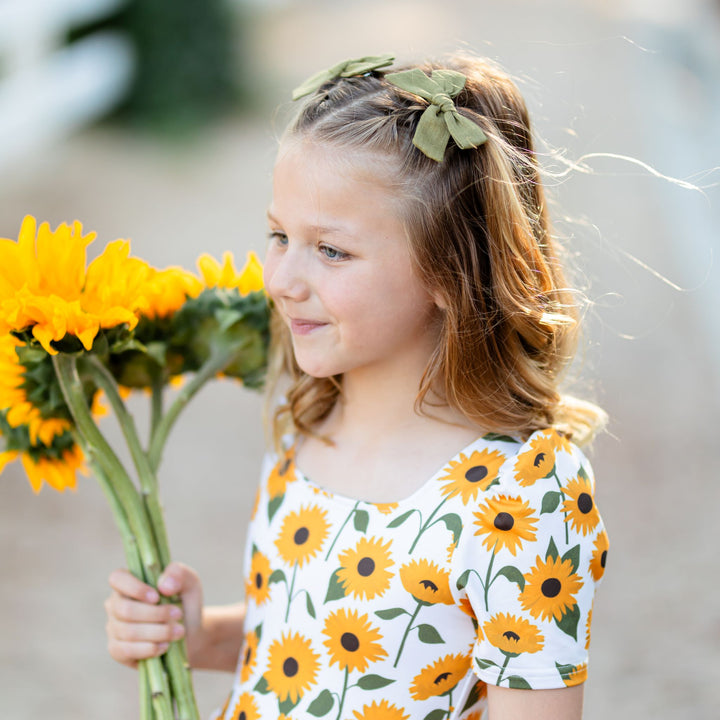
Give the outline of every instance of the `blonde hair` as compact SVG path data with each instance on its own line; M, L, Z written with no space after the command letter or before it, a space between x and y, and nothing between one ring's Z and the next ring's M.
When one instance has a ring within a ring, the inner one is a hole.
M479 427L526 436L538 429L554 426L584 444L605 421L605 413L598 406L559 394L559 377L574 356L580 314L578 296L566 283L560 245L553 237L525 102L511 78L487 60L455 55L442 64L428 63L417 66L427 73L437 68L460 70L467 78L465 87L454 101L459 112L479 124L489 139L477 149L461 150L450 140L441 164L425 156L411 144L416 126L427 103L385 81L382 72L327 82L305 102L284 136L331 144L341 150L361 150L391 159L394 171L390 189L403 199L401 211L418 275L442 307L440 339L423 374L416 401L416 410L423 413L432 392ZM273 333L271 384L286 377L285 402L275 409L273 424L275 438L288 429L307 435L330 413L342 390L342 377L316 378L305 374L294 360L288 328L276 320Z

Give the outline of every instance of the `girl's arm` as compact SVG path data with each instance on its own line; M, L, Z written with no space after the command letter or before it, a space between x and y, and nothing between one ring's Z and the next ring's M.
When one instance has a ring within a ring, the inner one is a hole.
M106 627L110 655L117 661L131 667L136 667L138 660L160 655L167 650L169 642L186 636L190 666L196 668L234 671L242 642L245 611L244 604L204 608L201 582L194 570L180 563L171 563L165 570L158 583L159 593L166 596L179 595L182 600L182 610L174 605L159 603L160 596L156 590L136 578L126 570L115 570L110 577L110 584L113 591L105 604L108 620Z
M580 720L582 716L583 694L583 684L574 687L548 690L532 690L510 689L502 687L488 685L487 689L488 709L488 720L516 720L520 718L532 718L532 720Z

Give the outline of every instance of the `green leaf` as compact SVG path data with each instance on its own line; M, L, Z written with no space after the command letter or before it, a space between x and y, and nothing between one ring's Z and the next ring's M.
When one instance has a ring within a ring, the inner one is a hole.
M516 583L521 591L524 590L525 584L525 579L521 571L517 568L513 566L506 566L497 572L497 576L502 576L506 578L511 582Z
M277 569L272 572L268 580L268 584L271 585L275 583L282 582L286 582L286 578L283 569Z
M307 611L314 620L316 617L316 613L309 593L306 590L306 603Z
M483 439L491 441L511 442L518 444L519 440L510 436L491 432L483 436Z
M562 493L558 491L549 491L543 496L541 510L541 514L551 513L555 511L559 505L562 497Z
M496 663L490 660L486 659L475 658L477 665L482 669L487 669L491 667L500 667Z
M258 680L253 690L262 694L268 694L270 691L267 681L264 675Z
M147 355L151 357L160 367L165 367L167 356L167 343L155 341L147 344L146 349Z
M445 642L433 625L425 624L421 624L416 627L419 631L419 638L421 642L428 644L439 644Z
M282 503L284 498L284 494L283 494L271 499L268 504L268 520L272 521L273 517L279 508Z
M258 639L258 643L261 639L262 635L262 622L258 624L254 630L255 633Z
M556 667L562 679L567 679L577 667L571 664L560 664L556 662Z
M532 689L531 685L523 678L519 676L509 676L507 679L509 688L518 689L524 689L528 690Z
M589 477L583 466L580 466L580 467L578 471L578 476L582 479L586 481L589 481Z
M298 703L300 698L294 702L291 698L289 694L287 698L284 702L278 702L278 707L281 713L285 715L288 715Z
M438 519L443 522L449 531L451 531L453 535L453 541L456 545L460 538L462 531L462 522L458 514L453 513L449 513Z
M363 510L356 510L354 515L353 522L355 529L360 532L365 533L367 529L369 520L369 515L367 511Z
M379 617L384 620L392 619L400 615L405 614L411 614L403 608L391 608L391 609L375 611L375 615Z
M556 625L565 633L577 641L577 628L580 617L580 613L579 606L576 604L571 607L561 618L560 620L556 620Z
M466 586L472 569L468 569L463 572L460 576L456 582L456 586L458 590L463 590Z
M439 709L435 709L429 713L425 716L424 720L441 720L448 714L448 710Z
M578 544L567 551L562 557L562 562L569 559L572 563L573 573L577 572L579 566L580 556L580 545Z
M391 521L387 526L387 528L393 528L398 527L404 523L414 512L419 512L415 509L411 509Z
M215 311L215 316L219 323L219 330L221 333L226 331L236 323L243 318L243 313L233 309L220 308Z
M364 690L373 690L382 688L394 682L394 679L388 679L376 674L370 674L361 677L357 682L357 686Z
M332 708L334 704L334 699L329 690L324 689L318 697L309 705L308 710L309 713L316 717L321 717L329 712Z
M460 714L462 715L468 710L476 704L480 698L480 694L481 690L485 684L482 680L478 680L471 689L467 699L462 709Z
M328 587L324 603L345 597L346 594L344 589L338 578L338 574L341 568L338 568L331 576L328 585Z
M546 555L546 560L548 556L555 560L559 557L559 552L553 538L551 536Z

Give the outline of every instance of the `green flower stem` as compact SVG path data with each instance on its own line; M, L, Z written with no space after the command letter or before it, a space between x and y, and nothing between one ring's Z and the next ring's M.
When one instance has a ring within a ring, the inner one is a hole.
M135 537L145 572L145 580L156 586L160 571L160 565L158 555L146 510L131 479L112 448L97 427L88 408L74 357L60 353L52 356L54 368L65 399L85 446L112 483L115 494L127 517L130 529Z
M182 411L192 398L203 386L207 382L238 358L245 349L245 346L236 345L219 348L213 351L209 358L195 374L191 381L182 387L170 407L156 426L152 435L148 456L151 469L155 472L159 465L164 447L171 429Z
M293 598L292 594L294 589L295 580L296 578L297 564L294 565L292 579L289 587L288 588L288 603L285 615L285 622L289 621L288 620L290 608Z
M417 606L407 626L399 649L393 667L397 667L400 658L404 648L405 643L410 632L412 628L412 625L416 618L420 610L422 604L419 600Z
M169 684L161 658L157 657L139 661L140 705L140 720L174 720ZM89 464L107 499L122 539L127 565L131 572L140 579L144 579L144 572L136 540L129 526L127 517L110 481L89 453Z
M491 575L496 553L498 541L496 540L493 550L486 577L484 584L483 582L485 607L489 611L488 598L489 588L492 583L491 579Z
M340 720L348 687L349 671L348 667L346 667L345 672L343 688L342 694L339 702L339 706L337 718L336 720Z
M88 367L93 380L105 393L114 411L130 451L139 479L159 554L162 568L168 565L171 559L165 522L159 498L157 478L151 469L147 456L141 445L133 417L128 411L119 393L117 384L109 371L97 356L89 356Z
M150 434L151 439L154 435L163 415L164 384L162 378L159 373L153 377L151 389L151 411Z
M438 511L443 505L451 496L446 496L438 505L433 511L424 524L420 528L417 535L414 540L408 552L410 555L413 551L417 543L422 535L431 525L431 521Z
M325 556L325 560L328 560L331 552L340 536L343 530L349 521L351 517L355 514L359 505L359 501L358 501L347 516L335 536Z
M499 687L501 683L506 669L510 659L510 655L504 652L505 656L505 660L503 665L501 669L497 680L495 684Z

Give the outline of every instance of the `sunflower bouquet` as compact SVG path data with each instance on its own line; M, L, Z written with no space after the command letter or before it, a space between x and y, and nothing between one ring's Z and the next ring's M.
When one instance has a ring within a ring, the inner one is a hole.
M19 458L35 493L46 484L58 491L76 487L78 473L93 473L107 497L122 539L129 570L153 587L171 558L159 496L157 472L168 435L182 410L206 382L220 374L237 379L250 388L261 387L266 365L269 334L269 308L262 286L262 267L252 252L239 273L231 253L225 253L222 264L207 254L198 258L198 275L177 267L158 269L131 254L128 240L110 242L99 256L87 265L87 247L95 238L95 233L83 234L82 223L62 224L54 230L29 216L24 219L17 241L0 238L0 433L5 448L0 452L0 469ZM198 716L184 642L172 642L165 656L140 663L142 720L196 720ZM132 469L127 468L95 422L103 412L103 396L116 415L132 459ZM143 445L124 400L132 390L144 390L150 397L150 435ZM191 374L166 405L167 387L181 383L185 374Z

